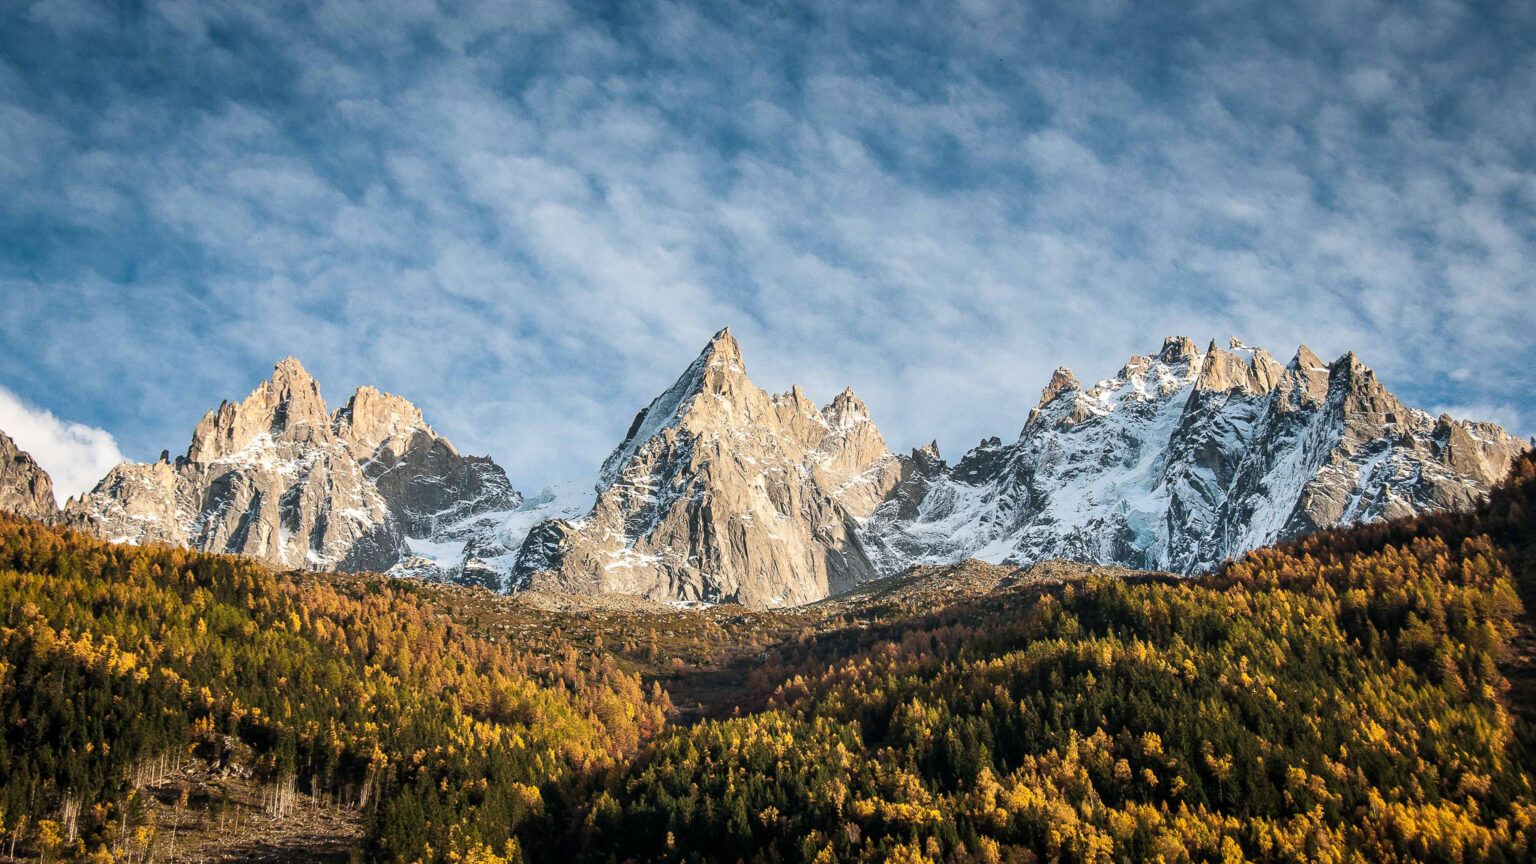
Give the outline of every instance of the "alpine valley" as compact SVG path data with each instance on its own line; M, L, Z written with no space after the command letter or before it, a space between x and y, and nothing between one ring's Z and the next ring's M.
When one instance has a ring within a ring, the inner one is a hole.
M1536 92L1536 0L1266 3L433 0L0 0L0 864L1536 864Z
M364 386L333 410L299 362L287 358L247 397L206 414L183 455L116 467L89 493L58 508L48 475L6 436L0 440L0 652L0 861L456 864L551 862L1128 864L1132 862L1530 862L1536 844L1536 451L1494 426L1433 417L1401 404L1352 353L1327 364L1302 347L1286 365L1234 340L1225 349L1176 337L1090 388L1058 369L1013 442L989 439L950 466L932 446L894 455L851 390L818 407L797 388L774 396L752 384L735 338L721 330L673 384L637 414L594 478L524 497L491 459L462 455L406 400Z
M1352 352L1328 364L1303 345L1285 365L1234 338L1226 348L1169 337L1155 354L1131 357L1114 377L1085 388L1068 369L1058 369L1012 442L991 437L950 465L933 444L901 455L891 453L864 404L849 389L819 408L797 388L773 396L751 383L736 339L720 330L674 383L636 415L624 439L587 482L573 481L525 498L490 458L461 455L406 399L362 386L333 412L300 362L288 357L244 401L223 403L200 421L183 456L115 467L92 491L55 510L48 476L7 438L0 440L0 506L29 517L60 522L114 543L162 543L205 551L248 555L276 568L386 573L514 591L531 589L765 608L809 603L909 569L970 559L1019 566L1055 559L1193 575L1256 548L1322 528L1473 507L1530 445L1492 424L1436 417L1402 404Z

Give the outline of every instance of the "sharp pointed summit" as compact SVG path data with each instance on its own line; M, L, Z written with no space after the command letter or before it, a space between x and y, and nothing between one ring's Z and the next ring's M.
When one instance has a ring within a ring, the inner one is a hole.
M869 420L868 406L848 387L838 394L822 411L822 415L835 427L844 427Z
M1250 394L1262 394L1270 392L1278 383L1285 370L1265 350L1247 347L1234 336L1230 341L1230 349L1221 349L1213 339L1207 350L1195 386L1196 390L1222 393L1237 390Z
M732 391L736 383L747 380L745 366L738 343L727 326L715 334L700 355L695 367L691 367L685 378L695 374L700 378L701 387L707 392L726 394Z
M772 396L750 381L740 347L729 328L721 328L666 389L637 413L593 482L556 485L525 502L491 459L462 455L404 398L364 385L330 413L317 382L294 357L285 358L243 400L223 403L200 420L184 456L116 467L89 493L53 511L47 475L9 441L0 437L0 506L79 527L119 543L157 542L250 555L277 567L383 571L497 587L631 594L667 601L732 601L759 608L812 602L914 564L947 564L968 556L1021 565L1052 557L1191 574L1254 548L1318 528L1474 505L1530 445L1494 425L1434 417L1403 405L1353 351L1328 364L1302 344L1286 365L1234 336L1204 348L1185 336L1168 336L1155 354L1133 354L1114 376L1085 387L1065 366L1054 370L1013 443L988 437L950 466L933 443L896 457L851 387L819 406L798 386Z
M1291 362L1291 368L1314 371L1327 371L1324 362L1305 344L1301 344L1298 348Z
M88 494L70 504L65 517L72 524L121 543L159 542L211 551L247 554L284 568L384 571L414 560L413 571L458 579L470 568L476 552L462 524L478 515L515 508L522 499L491 460L462 456L423 421L420 411L406 399L363 386L334 414L329 413L317 382L296 358L287 357L242 402L225 402L197 423L186 457L147 464L119 464ZM418 562L418 547L437 557Z
M518 570L522 586L594 593L621 592L665 600L731 600L755 607L803 604L859 583L876 572L856 540L857 520L871 511L898 480L900 466L869 419L867 407L848 389L821 410L798 389L773 397L748 380L739 347L727 328L720 330L674 384L636 415L624 440L602 465L596 502L583 518L551 520L532 530L519 553Z
M318 390L318 384L313 377L305 368L300 360L292 355L288 355L276 363L271 381L279 386L288 387L296 386Z
M1201 355L1195 342L1191 338L1180 336L1171 336L1164 339L1162 347L1158 354L1158 359L1167 364L1191 363L1199 359Z
M1037 407L1043 408L1065 393L1081 390L1081 386L1072 371L1065 367L1058 367L1054 372L1051 379L1043 390Z
M691 407L696 397L706 393L728 400L738 392L755 389L747 377L738 342L726 327L715 333L697 357L672 385L636 415L623 442L605 461L600 472L600 483L611 484L625 463L632 458L637 449L679 420Z
M51 478L37 463L30 454L20 449L6 433L0 431L0 510L48 523L56 521L60 514L54 494Z
M726 326L715 332L706 346L704 353L717 356L723 359L732 359L739 362L741 358L741 354L739 344L731 332L730 327Z
M275 441L318 442L329 439L329 419L318 383L294 357L288 357L275 365L272 377L261 382L241 403L223 402L218 409L206 414L195 430L186 458L194 462L206 463L238 453L262 436Z
M915 563L948 563L970 556L1016 565L1060 556L1093 563L1193 573L1227 558L1317 528L1436 510L1469 508L1502 477L1527 444L1495 426L1434 418L1404 406L1352 352L1326 366L1304 345L1287 367L1234 337L1223 349L1213 340L1203 354L1188 337L1168 337L1155 358L1133 357L1116 376L1083 392L1063 369L1055 373L1014 444L986 441L943 472L909 459L908 481L865 522L859 539L887 573Z

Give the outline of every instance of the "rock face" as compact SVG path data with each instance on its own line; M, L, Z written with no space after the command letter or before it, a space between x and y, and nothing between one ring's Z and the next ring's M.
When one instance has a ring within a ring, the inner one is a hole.
M1189 338L1169 338L1155 356L1134 356L1116 376L1085 390L1066 369L1058 369L1015 442L984 441L951 468L930 448L903 459L906 479L861 527L860 539L881 572L895 573L912 564L948 563L969 557L1017 565L1057 558L1191 574L1249 550L1322 527L1470 506L1505 474L1526 443L1491 424L1437 418L1402 405L1352 353L1326 365L1303 345L1287 365L1234 339L1226 350L1211 344L1203 353Z
M532 529L518 554L517 587L591 593L618 592L662 600L734 601L757 608L806 603L849 588L878 574L859 541L857 527L900 483L903 463L891 455L862 403L848 390L820 409L797 389L772 397L748 380L737 342L726 329L719 332L677 382L636 416L624 440L602 465L592 509L579 518L549 520Z
M296 359L288 358L241 403L226 402L199 421L185 456L149 464L125 463L114 468L92 491L67 507L67 521L115 542L160 542L214 552L248 554L279 568L396 571L500 586L501 574L481 561L478 546L490 536L490 555L503 554L484 524L523 503L501 469L487 458L463 456L426 424L419 410L405 399L364 386L334 413L329 412L317 384Z
M45 522L55 522L60 514L54 495L51 479L29 454L19 449L8 435L0 431L0 511L6 511L28 518Z

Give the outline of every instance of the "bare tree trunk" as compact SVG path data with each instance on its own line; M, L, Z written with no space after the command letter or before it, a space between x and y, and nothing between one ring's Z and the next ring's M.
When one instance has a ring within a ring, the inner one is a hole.
M78 798L72 794L65 797L61 810L61 821L66 837L66 842L73 843L78 833L78 818L81 804Z
M282 777L273 785L270 798L263 794L267 814L271 817L278 818L285 817L292 808L296 798L296 775L289 774Z

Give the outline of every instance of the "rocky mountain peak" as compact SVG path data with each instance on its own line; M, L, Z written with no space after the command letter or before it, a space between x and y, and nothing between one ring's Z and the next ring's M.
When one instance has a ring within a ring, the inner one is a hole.
M917 461L933 463L941 462L942 459L937 441L933 440L929 444L916 448L911 451L911 458Z
M259 405L270 418L270 428L275 437L282 436L292 440L314 440L329 427L328 411L320 391L320 386L296 358L289 356L276 364L272 378L264 383L253 396L263 395Z
M1361 378L1367 374L1374 374L1360 359L1354 351L1349 351L1328 365L1333 377L1346 380Z
M1363 363L1353 351L1349 351L1328 366L1330 382L1334 388L1347 390L1358 394L1375 396L1386 390L1377 377L1373 369Z
M1169 365L1189 364L1199 360L1201 356L1197 345L1192 339L1182 336L1170 336L1165 338L1157 359L1162 362Z
M1117 377L1124 380L1128 380L1135 375L1143 373L1152 367L1154 362L1153 358L1143 355L1132 355L1117 373Z
M1305 345L1285 368L1266 352L1234 338L1201 353L1188 338L1171 337L1151 364L1136 356L1114 377L1070 399L1049 400L1062 388L1055 379L1014 443L985 440L945 471L922 471L917 458L897 493L865 521L859 537L873 559L901 566L973 557L1020 564L1055 557L1193 573L1249 550L1317 528L1421 512L1472 507L1528 445L1495 426L1433 417L1403 406L1353 353L1325 366Z
M701 354L696 364L702 391L725 395L733 393L741 382L746 380L746 370L738 342L727 327L715 333ZM690 372L696 371L690 367Z
M1304 344L1299 346L1294 356L1286 367L1278 388L1282 392L1276 402L1276 411L1285 412L1316 407L1326 401L1329 390L1330 369L1308 346Z
M740 364L742 357L739 344L731 332L730 327L726 326L715 332L710 339L705 348L703 353L721 360L732 360Z
M894 465L897 459L889 453L885 440L871 419L867 405L854 394L851 388L846 388L819 413L825 425L825 434L818 435L817 430L808 428L802 433L805 444L815 449L816 471L824 472L828 478L856 478L875 465ZM837 494L845 498L843 504L854 512L866 513L879 503L879 492L876 487L856 480L853 485L839 489ZM828 486L842 486L843 480L827 479ZM792 421L787 424L790 428L799 427L800 423Z
M727 329L719 331L681 377L634 418L622 444L604 461L592 509L580 519L552 519L533 528L519 552L517 568L521 585L587 592L619 592L670 600L732 600L757 607L806 603L869 577L874 569L854 538L857 519L869 514L901 478L901 461L889 453L865 405L849 388L820 409L797 387L773 397L749 381L737 342Z
M330 419L317 382L294 357L288 357L275 365L272 377L260 383L244 401L238 403L222 402L219 408L206 414L195 429L187 458L196 463L211 462L240 452L259 436L268 434L273 440L299 443L322 442L330 439Z
M1305 344L1300 344L1288 368L1306 371L1327 371L1327 365Z
M1342 390L1351 394L1353 398L1367 402L1379 402L1384 395L1391 397L1372 369L1368 366L1352 351L1349 351L1328 366L1331 387L1336 390ZM1390 401L1396 403L1395 398Z
M328 413L317 382L296 359L288 357L240 403L226 401L197 424L186 459L117 466L87 495L71 504L65 517L71 524L120 543L159 542L217 552L251 555L277 567L385 571L407 560L430 559L413 572L457 579L471 569L471 522L487 513L512 510L522 500L491 460L460 456L446 439L438 437L409 400L363 386L333 415Z
M797 384L792 386L789 392L783 396L798 410L804 412L811 412L817 410L814 402L807 397L800 386Z
M437 437L425 422L419 408L403 397L380 391L370 386L364 386L359 388L342 408L338 409L332 420L332 427L337 437L348 443L360 457L370 456L387 445L397 452L403 451L416 433L423 432L433 439Z
M1383 435L1408 419L1408 410L1379 380L1372 369L1365 365L1353 351L1349 351L1329 366L1329 399L1337 402L1343 411L1351 440L1362 440Z
M855 395L851 388L845 388L822 411L823 417L835 428L869 420L869 413L866 404Z
M1040 398L1037 407L1044 407L1066 392L1081 390L1081 386L1070 369L1066 367L1058 367L1054 372L1050 380L1043 390Z
M747 380L739 346L727 327L715 333L697 357L669 388L636 414L621 445L605 460L599 475L599 485L611 484L640 447L667 428L674 426L686 415L699 394L708 393L724 398L728 405L737 391L746 389L737 386L738 378L751 388L751 382Z
M11 512L24 517L50 523L58 518L59 512L50 477L27 452L21 450L7 434L0 432L0 510Z
M318 384L314 378L296 357L289 354L275 364L271 383L286 390L301 389L311 389L318 390Z
M1266 394L1273 390L1286 370L1264 350L1248 347L1234 336L1230 340L1230 350L1219 348L1213 339L1207 350L1195 386L1197 392L1225 392L1240 391L1250 395Z

